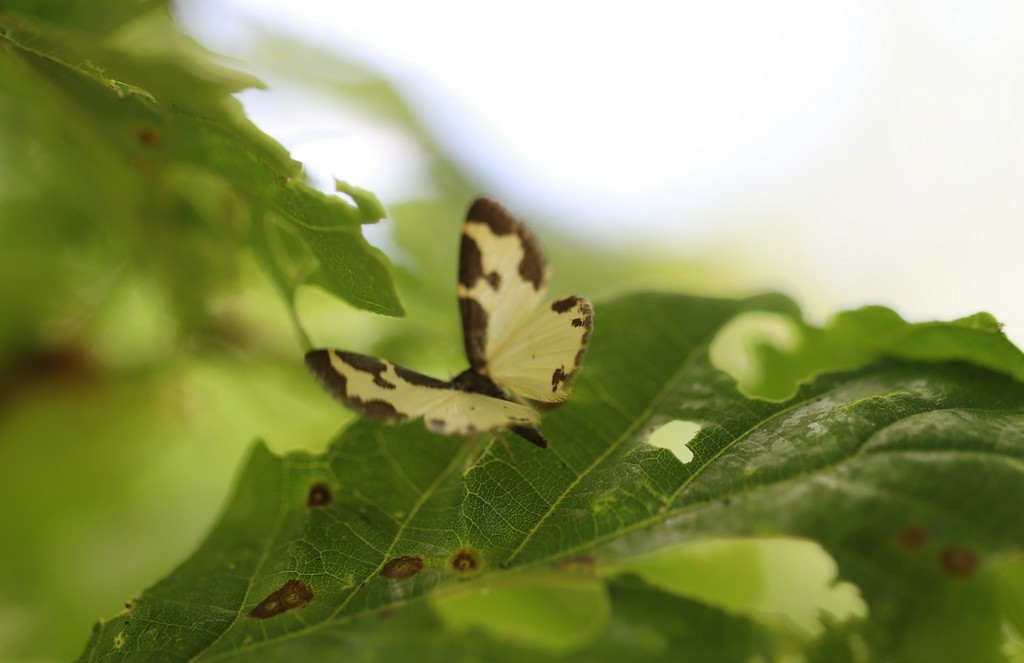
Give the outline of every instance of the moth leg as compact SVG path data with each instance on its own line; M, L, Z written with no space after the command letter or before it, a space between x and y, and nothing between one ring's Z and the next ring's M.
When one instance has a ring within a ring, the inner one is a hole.
M479 458L479 446L477 442L477 436L475 435L467 437L471 447L471 451L470 455L467 459L466 467L467 471L475 466Z
M501 443L508 455L513 465L517 464L515 457L510 446L500 431L495 431L491 434Z

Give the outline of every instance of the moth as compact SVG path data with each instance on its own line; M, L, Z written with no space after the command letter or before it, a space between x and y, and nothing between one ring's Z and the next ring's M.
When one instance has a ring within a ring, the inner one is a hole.
M426 427L437 434L468 437L506 429L545 449L549 443L539 429L540 415L533 405L561 403L570 392L574 376L578 373L593 327L593 307L588 299L573 294L543 304L550 272L543 251L534 236L501 205L483 197L472 202L462 229L457 290L466 354L471 366L449 382L430 377L380 358L334 349L313 349L305 355L306 364L328 393L359 414L384 423L400 423L423 416Z

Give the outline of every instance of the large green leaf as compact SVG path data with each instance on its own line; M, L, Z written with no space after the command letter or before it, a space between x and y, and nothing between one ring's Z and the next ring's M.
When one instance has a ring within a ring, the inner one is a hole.
M1001 605L996 585L1003 560L1019 554L1024 538L1017 511L1024 498L1024 386L1009 376L969 363L885 363L819 378L785 403L748 399L709 359L709 347L721 327L743 311L793 311L790 301L772 297L735 301L666 295L636 295L598 306L593 344L570 402L544 416L543 429L553 445L546 451L512 441L511 453L493 443L474 460L470 444L429 434L418 421L394 429L359 421L342 433L325 455L275 456L258 444L222 520L192 558L95 631L82 660L206 660L311 657L334 660L402 660L414 652L420 660L508 659L577 657L583 661L636 658L743 660L808 646L805 641L751 613L725 613L712 597L690 598L671 575L671 556L680 544L714 538L789 536L817 542L838 563L839 579L856 584L868 607L864 620L833 625L816 651L909 660L998 660ZM700 425L688 462L645 442L653 428L680 418ZM977 353L1018 352L994 331L977 340ZM648 554L668 552L658 565L633 564ZM468 619L452 619L448 608L462 600ZM543 629L545 625L566 635L560 648Z

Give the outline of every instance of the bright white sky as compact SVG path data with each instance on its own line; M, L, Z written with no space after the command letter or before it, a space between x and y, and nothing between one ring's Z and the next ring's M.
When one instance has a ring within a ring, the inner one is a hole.
M1024 345L1024 120L1024 4L1011 0L814 1L647 2L610 3L566 1L471 2L462 0L333 2L309 0L192 0L180 3L181 15L209 49L244 58L249 24L272 28L364 58L393 80L439 137L496 197L523 217L615 242L650 241L688 256L698 247L718 244L732 250L749 275L750 291L779 288L795 296L816 316L867 303L888 304L910 319L949 319L984 309L996 313L1018 345ZM423 193L416 153L395 133L357 123L346 111L271 90L242 97L254 120L306 162L311 172L333 175L372 190L387 204Z

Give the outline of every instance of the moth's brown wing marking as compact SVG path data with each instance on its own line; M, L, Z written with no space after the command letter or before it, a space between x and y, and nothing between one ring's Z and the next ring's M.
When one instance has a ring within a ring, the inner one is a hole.
M530 442L542 448L548 448L548 442L546 438L536 426L513 426L508 429Z
M409 370L378 358L340 350L320 349L306 353L306 363L328 393L359 414L387 423L400 423L422 415L440 402L450 398L456 393L450 384Z
M423 416L428 429L440 434L466 436L516 426L529 426L539 422L539 416L532 408L492 397L460 390L450 383L420 374L382 359L339 350L319 349L306 353L306 363L323 386L331 395L359 414L386 423L399 423Z
M589 300L575 295L557 299L526 314L516 324L505 345L489 358L488 370L491 378L520 397L545 402L559 402L565 399L571 389L572 379L578 371L593 327L593 308Z
M532 311L543 298L549 275L547 263L541 247L531 233L499 204L481 197L475 201L468 212L462 235L458 291L467 356L473 369L486 374L489 359L504 344L523 316Z

